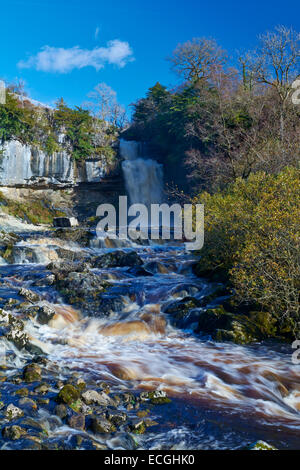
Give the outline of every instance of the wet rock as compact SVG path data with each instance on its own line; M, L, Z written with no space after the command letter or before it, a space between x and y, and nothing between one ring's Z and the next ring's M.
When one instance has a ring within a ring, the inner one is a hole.
M34 393L39 395L43 395L47 394L50 388L49 384L43 383L34 388Z
M7 426L2 429L2 434L4 438L11 440L17 440L21 438L26 435L26 430L19 426L14 425L12 426Z
M126 433L124 432L122 433L118 432L115 436L110 439L110 442L113 448L128 450L135 450L138 446L138 444L130 433Z
M161 263L157 261L150 261L144 265L144 267L148 272L149 270L152 274L156 274L158 273L163 274L167 274L168 273L168 269Z
M29 410L37 410L37 403L33 400L27 397L25 397L19 400L19 405L23 407L28 409Z
M5 411L5 415L7 419L11 420L19 418L23 416L24 414L24 413L21 409L16 406L12 404L11 404L9 405L8 405Z
M21 397L27 397L29 393L29 390L26 388L22 388L18 390L15 393L15 395L17 395Z
M50 401L50 399L48 398L38 398L37 401L38 404L41 405L48 405Z
M199 312L196 309L200 307L201 303L199 300L193 297L186 297L182 299L175 301L168 305L163 309L165 313L170 314L170 321L172 325L182 328L189 328L197 326Z
M46 286L50 286L54 284L55 280L55 276L54 274L50 274L38 280L34 283L34 285L39 287L39 286L43 287Z
M92 431L96 434L110 433L116 431L116 430L115 426L106 419L104 417L100 417L92 416L91 419L91 424L90 424Z
M13 258L13 248L15 244L21 240L20 236L14 233L8 233L1 231L0 234L0 256L8 263L13 263L14 259Z
M66 384L60 391L57 396L58 401L69 405L79 400L80 396L80 391L70 384Z
M127 418L127 416L125 412L121 412L117 411L119 412L108 412L107 415L107 419L117 427L126 422Z
M167 306L164 310L165 313L173 315L179 318L183 317L188 311L194 308L200 307L201 306L201 302L197 299L193 297L186 297L182 299L174 302L173 302Z
M88 262L88 261L90 257L87 253L80 251L69 250L62 248L57 248L56 251L58 255L61 259L66 260L73 262Z
M59 404L55 407L54 412L55 414L62 419L66 418L68 414L67 407L63 404Z
M201 312L198 319L198 326L196 332L202 332L210 334L215 341L230 341L239 344L244 344L274 336L276 329L276 319L271 316L268 312L251 312L248 314L232 313L225 311L224 306L218 306L218 307Z
M81 245L84 246L88 247L93 236L92 232L88 229L80 228L59 228L54 232L53 237L58 238L69 241L76 242Z
M52 307L45 305L39 307L36 318L38 322L42 325L48 324L51 319L53 318L56 312L55 311Z
M25 382L29 383L39 381L41 380L41 375L42 371L40 366L39 365L35 363L31 363L24 368L23 373L23 377L25 381Z
M54 274L56 282L57 281L64 280L70 273L79 272L85 272L88 268L88 267L85 263L81 263L69 260L66 260L62 261L56 261L49 263L46 267L46 269L50 271Z
M156 405L161 405L171 403L171 400L167 397L166 392L165 392L161 390L155 390L157 391L147 392L142 392L140 395L140 400L143 401L150 401L151 404Z
M71 416L68 420L68 422L69 426L75 429L82 430L86 429L85 428L85 416L82 414L78 414Z
M133 267L128 270L128 272L136 277L149 276L153 276L153 273L152 273L141 266L136 266L138 267Z
M84 271L86 272L72 272L62 279L57 281L56 285L59 290L66 300L69 303L90 312L94 312L95 310L99 310L99 304L102 292L105 292L109 285L106 281L102 281L101 278L92 272Z
M40 300L40 296L36 293L28 289L22 288L21 288L18 293L19 295L23 297L28 301L32 303L37 302Z
M98 392L94 390L88 390L82 394L82 398L84 402L88 405L95 404L103 406L107 406L112 405L114 404L113 400L104 392Z
M12 314L0 309L0 335L6 337L8 341L10 341L19 349L27 348L29 344L29 339L28 335L24 331L24 323L20 320L13 316Z
M130 430L136 434L143 434L146 430L146 426L143 419L137 418L133 420L132 420L130 424Z
M125 252L121 250L117 250L112 252L108 253L92 258L91 263L94 268L100 268L98 269L117 267L128 267L139 266L143 264L143 261L135 251Z
M97 311L93 312L93 316L101 318L102 317L106 317L111 315L122 311L125 305L125 301L123 297L117 296L109 295L111 296L104 296L100 299L99 300L97 304Z
M182 284L178 286L176 286L173 290L172 288L171 294L174 298L178 297L182 297L181 298L193 296L199 292L199 287L188 284Z
M18 300L13 298L9 298L6 302L4 306L4 309L8 310L11 309L15 308L19 303L19 301Z
M278 449L271 445L265 442L265 441L260 440L249 446L248 450L278 450Z
M54 227L62 228L66 228L75 227L79 225L78 220L74 217L54 217L53 219L53 223Z

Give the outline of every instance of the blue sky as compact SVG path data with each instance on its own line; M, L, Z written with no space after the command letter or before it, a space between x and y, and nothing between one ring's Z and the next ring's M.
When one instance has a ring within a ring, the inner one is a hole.
M167 86L175 85L177 78L170 71L166 58L178 44L194 37L213 37L232 55L238 49L247 49L255 47L257 35L280 24L300 29L300 14L299 1L293 0L284 3L278 0L266 0L247 2L236 1L166 0L14 0L6 1L0 0L1 26L0 31L0 77L7 81L24 78L30 97L46 103L52 103L61 96L71 105L80 105L87 99L87 95L98 82L105 82L117 92L119 102L126 106L145 95L147 89L158 81Z

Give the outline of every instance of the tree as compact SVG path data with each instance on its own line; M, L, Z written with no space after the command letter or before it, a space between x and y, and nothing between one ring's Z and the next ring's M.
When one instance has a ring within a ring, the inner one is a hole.
M104 83L98 83L94 88L87 96L92 100L83 104L90 109L94 116L115 126L116 127L123 128L127 122L126 113L125 109L117 102L117 96L115 91L111 87Z
M210 79L214 70L223 66L226 60L226 53L219 47L214 39L199 38L195 38L190 41L178 45L174 51L172 56L167 59L171 62L172 68L178 75L184 78L184 80L195 82Z
M280 132L282 141L284 137L284 113L286 104L292 90L292 84L299 72L300 64L300 34L291 28L287 28L283 26L277 26L273 32L269 32L259 37L260 43L258 48L251 56L250 72L254 77L256 82L273 88L278 96L281 105L280 118Z

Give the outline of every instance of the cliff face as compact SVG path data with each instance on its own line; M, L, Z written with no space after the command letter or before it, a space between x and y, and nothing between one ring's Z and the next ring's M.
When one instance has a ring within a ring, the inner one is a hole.
M81 183L99 183L107 177L113 176L117 171L112 171L106 161L105 157L90 158L78 164L73 160L68 152L64 150L49 155L37 148L25 145L16 140L12 140L0 146L0 185L9 187L18 186L23 186L38 187L48 185L60 187L71 186Z

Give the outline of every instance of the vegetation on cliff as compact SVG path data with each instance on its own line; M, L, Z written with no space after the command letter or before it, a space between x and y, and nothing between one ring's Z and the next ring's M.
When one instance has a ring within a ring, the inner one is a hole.
M0 105L0 143L2 144L14 138L24 144L37 147L49 154L65 150L70 153L75 160L83 160L103 156L107 159L108 164L112 164L116 156L116 152L112 147L117 138L119 130L116 123L109 123L92 115L90 111L81 107L70 108L61 98L57 103L55 109L46 108L34 105L30 100L23 96L23 92L18 87L10 86L6 92L6 103Z

